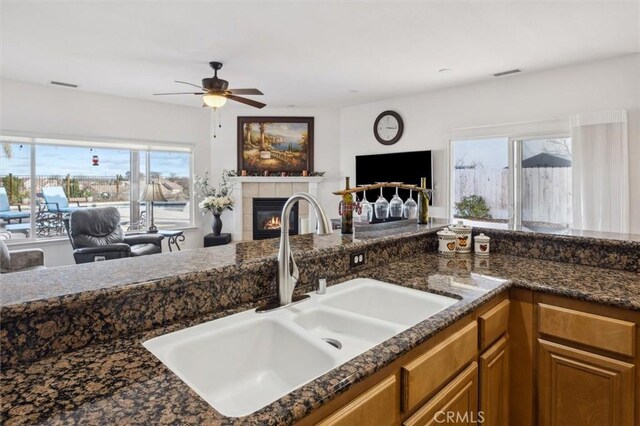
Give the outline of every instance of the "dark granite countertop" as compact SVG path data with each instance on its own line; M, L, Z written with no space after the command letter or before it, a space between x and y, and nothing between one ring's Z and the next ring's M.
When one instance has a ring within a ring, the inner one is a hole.
M3 370L1 374L2 423L7 425L22 424L150 424L290 424L305 416L352 385L377 371L511 286L521 287L634 310L640 310L640 279L638 273L504 255L495 253L485 259L471 255L447 258L431 253L423 253L410 258L366 270L354 275L374 278L458 298L459 302L344 364L255 413L244 418L226 418L212 408L140 344L148 338L250 308L248 304L232 311L228 311L102 344L89 346L73 352L48 357L33 363ZM206 258L207 253L197 255Z
M117 268L112 262L98 262L7 274L0 275L0 308L19 309L18 305L59 303L65 298L82 293L108 292L177 276L227 269L258 262L277 257L279 238L258 241L240 242L208 248L165 253L151 256L127 258L118 260ZM356 230L352 235L344 236L338 231L328 235L306 234L291 237L292 249L294 253L302 253L311 251L324 252L356 247L360 245L366 246L369 241L378 240L386 237L401 238L408 235L417 235L429 232L441 227L447 223L435 221L428 225L419 225L415 222L402 221L383 224L360 231ZM4 309L4 314L8 313L10 309Z

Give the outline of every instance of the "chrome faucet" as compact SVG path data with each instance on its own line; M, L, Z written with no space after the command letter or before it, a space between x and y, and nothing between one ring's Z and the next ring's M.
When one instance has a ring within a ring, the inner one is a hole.
M317 233L320 235L332 233L332 229L329 221L325 213L315 198L308 193L304 192L299 192L293 194L285 203L281 217L281 233L278 260L278 272L277 279L279 304L282 306L292 303L294 289L299 278L298 268L294 260L291 250L289 232L289 221L290 213L295 203L300 200L306 200L313 208L318 221Z

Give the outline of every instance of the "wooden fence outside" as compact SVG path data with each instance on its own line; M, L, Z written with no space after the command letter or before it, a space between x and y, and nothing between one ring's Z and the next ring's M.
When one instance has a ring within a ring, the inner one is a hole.
M572 222L572 197L571 168L559 168L522 168L523 173L522 202L522 221L540 222L566 225ZM455 202L460 201L464 196L477 195L484 197L493 219L508 219L509 215L508 190L508 169L461 168L455 170Z

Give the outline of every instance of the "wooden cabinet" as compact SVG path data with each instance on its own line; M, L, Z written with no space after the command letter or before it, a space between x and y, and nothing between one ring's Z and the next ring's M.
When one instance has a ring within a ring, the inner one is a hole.
M539 424L545 426L632 426L634 422L634 365L629 363L540 339L538 339L538 370Z
M476 425L478 420L477 406L478 400L478 367L476 362L474 362L455 378L412 416L403 423L403 426L428 426L441 424L454 425Z
M551 336L588 346L619 354L628 357L633 357L635 353L635 342L636 326L633 322L602 316L567 308L540 303L538 307L539 317L538 327L540 334Z
M485 424L493 426L509 426L509 337L505 335L480 356L479 360L480 368L479 409L479 414L483 419Z
M304 425L320 424L325 425L446 425L534 426L631 426L640 423L640 312L621 309L520 289L510 289L510 299L500 296L458 321L336 398L300 422Z
M510 304L509 300L504 300L488 311L479 316L478 321L480 334L479 339L481 351L485 349L492 343L507 332L509 321L509 308Z
M640 313L547 295L537 295L537 405L538 424L545 426L630 426L638 423L638 395L637 385L640 381L638 349L638 325L640 321Z
M403 387L403 410L409 411L444 384L466 365L477 357L477 348L478 328L475 321L461 330L453 334L439 345L401 368Z
M396 389L396 375L387 378L369 390L364 393L341 409L319 423L319 425L326 426L374 425L389 426L394 424L397 406Z

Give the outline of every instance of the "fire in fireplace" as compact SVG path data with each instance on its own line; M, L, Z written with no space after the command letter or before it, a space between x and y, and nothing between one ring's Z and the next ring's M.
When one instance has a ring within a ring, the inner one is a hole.
M253 239L256 240L280 237L281 228L281 216L283 208L287 198L253 198ZM298 204L296 203L293 207L291 213L290 218L289 235L298 235Z
M265 230L280 230L281 227L280 222L280 217L276 216L274 216L269 219L263 222L262 227Z

